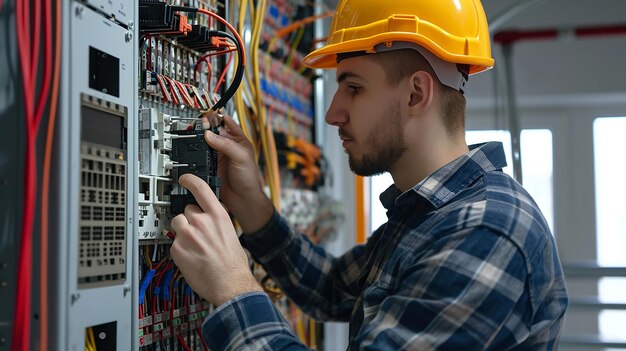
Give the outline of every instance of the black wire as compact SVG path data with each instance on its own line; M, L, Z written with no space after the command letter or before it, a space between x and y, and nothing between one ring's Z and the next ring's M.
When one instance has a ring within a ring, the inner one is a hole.
M245 66L244 63L244 48L240 44L231 34L221 31L210 31L210 34L213 35L230 39L235 45L237 49L238 59L238 63L233 80L226 91L215 105L210 109L216 111L225 106L228 101L232 98L239 87L243 78ZM170 6L172 11L178 11L190 13L197 13L198 9L197 8L182 6Z
M237 66L234 77L231 83L226 91L222 96L218 102L212 107L212 110L216 111L225 106L228 101L232 98L239 87L241 83L244 73L245 66L243 64L244 60L243 53L243 49L240 45L238 41L230 34L222 31L210 31L208 34L229 39L234 43L237 49L238 61Z

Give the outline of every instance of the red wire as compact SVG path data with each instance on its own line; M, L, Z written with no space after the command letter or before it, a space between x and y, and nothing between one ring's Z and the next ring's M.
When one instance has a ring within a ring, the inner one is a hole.
M200 57L197 61L195 68L196 75L199 71L201 66L201 63L204 61L207 65L208 70L207 81L207 85L211 86L210 85L211 80L212 76L212 67L211 63L206 59L210 57L208 55L206 56Z
M37 130L41 121L49 93L51 80L52 54L52 40L51 19L52 15L51 10L51 1L44 1L44 9L45 15L44 19L45 29L45 43L44 47L45 57L43 81L43 85L39 95L40 97L35 114L35 119L33 122L37 125L33 128ZM36 43L35 46L39 46Z
M41 338L40 347L40 351L47 351L48 347L48 302L47 298L48 286L48 221L50 166L51 156L57 110L59 87L60 64L61 24L61 1L56 1L55 26L55 41L54 45L56 49L54 59L54 74L52 86L51 104L49 110L48 128L45 140L44 162L42 178L41 213L41 230L40 245L41 249L40 270L40 334Z
M187 105L191 107L195 107L195 105L189 94L189 92L185 86L181 83L177 81L174 81L178 87L182 97L185 101Z
M172 97L172 101L173 101L175 105L177 105L181 104L176 94L175 93L176 89L177 89L172 79L166 76L163 76L168 83Z
M245 48L244 42L239 34L231 24L224 19L218 15L212 12L202 8L198 8L198 12L209 16L214 18L226 26L236 39L238 42L243 55L243 59L242 66L246 66L246 56L244 52Z
M200 338L201 341L203 346L204 351L209 351L208 345L206 343L202 335L201 331L199 327L197 327L196 330L197 333Z
M28 350L30 319L25 317L30 315L30 287L32 271L31 263L32 253L32 239L30 234L32 230L32 214L29 204L31 190L32 176L31 165L32 159L31 155L32 133L30 129L30 119L32 115L32 92L28 58L30 48L26 46L30 43L28 36L28 25L24 26L24 6L28 6L28 2L18 0L16 11L17 32L18 40L18 51L22 72L22 83L25 107L27 136L25 168L24 197L22 225L22 231L20 239L17 274L18 280L17 284L14 323L14 327L12 331L12 340L11 351Z
M185 351L192 351L189 347L185 342L181 335L177 335L177 338L180 344L181 344Z
M231 52L229 56L229 58L219 79L214 89L214 93L216 93L220 90L219 89L224 82L225 80L225 76L228 70L228 69L232 62L234 57L233 53Z
M202 56L198 59L196 64L195 71L198 72L200 68L200 65L203 61L207 63L209 72L208 75L207 83L210 87L210 83L212 78L212 66L209 60L207 60L211 57L218 55L222 55L227 53L231 53L235 51L237 51L236 47L235 49L230 49L222 51L213 52L206 55Z
M30 70L31 77L35 77L38 69L37 65L38 61L40 45L40 38L41 16L41 7L39 1L35 1L34 16L33 22L34 26L33 34L34 36L31 41L32 44L31 57L30 61L31 65L28 69Z
M36 72L39 66L39 52L41 25L41 4L37 1L33 10L35 23L34 33L35 37L31 41L29 1L18 1L16 10L18 47L21 68L26 122L26 145L23 212L17 272L18 280L17 286L11 350L30 350L30 323L32 288L33 224L36 208L35 195L37 190L36 161L36 154L37 134L48 98L50 85L50 68L52 64L52 35L51 27L52 15L50 2L44 1L45 47L43 81L36 110L34 105Z
M16 19L18 43L18 50L22 76L22 82L24 94L24 104L27 121L27 129L29 124L28 122L32 114L33 104L33 91L31 75L29 70L30 64L28 60L30 49L27 44L30 43L29 34L29 27L24 25L24 12L29 11L23 7L28 7L28 1L17 1L16 6Z

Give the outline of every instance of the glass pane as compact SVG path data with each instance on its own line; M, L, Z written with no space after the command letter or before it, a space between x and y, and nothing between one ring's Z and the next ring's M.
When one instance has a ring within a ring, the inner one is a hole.
M626 207L623 202L626 197L626 187L624 187L624 174L626 174L626 164L623 160L626 152L626 117L614 117L610 118L597 118L594 123L594 145L597 241L597 256L599 265L616 266L626 266ZM624 339L623 327L626 322L626 311L603 311L600 315L600 333L606 337ZM602 278L599 283L599 295L601 300L612 302L626 302L626 278Z
M530 129L522 131L521 136L522 171L524 188L529 192L540 208L553 234L554 232L553 185L553 143L552 132L547 129Z
M393 179L389 173L385 173L374 177L371 177L370 182L371 186L370 215L371 216L370 221L371 229L369 234L375 230L387 221L386 210L380 202L379 199L380 194L388 188L393 183Z
M522 164L525 187L538 204L551 228L553 228L553 188L552 184L553 166L553 147L551 131L546 129L539 129L535 130L523 130L521 136L521 143L523 159ZM489 141L498 141L503 143L508 166L502 170L512 176L513 172L511 163L512 157L511 137L509 131L499 130L473 130L466 132L466 141L468 145L483 143ZM379 201L379 196L393 181L390 175L388 173L371 178L371 200L370 204L371 214L370 222L372 231L387 221L386 211Z

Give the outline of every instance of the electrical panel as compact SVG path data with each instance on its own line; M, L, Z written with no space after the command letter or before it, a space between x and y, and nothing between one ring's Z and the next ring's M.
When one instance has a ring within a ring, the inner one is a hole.
M204 140L205 133L219 133L222 113L234 116L257 150L259 166L274 203L294 226L308 234L316 242L327 240L341 223L340 207L319 193L325 182L326 162L315 143L313 84L315 74L302 65L302 59L315 42L310 26L314 5L296 0L235 1L197 0L189 2L174 0L73 0L59 3L59 14L42 25L58 24L59 77L53 88L58 90L58 115L51 141L50 190L50 245L45 247L49 259L41 258L42 271L49 272L49 289L38 293L43 302L33 304L26 333L54 350L208 350L200 329L202 322L213 308L189 287L168 253L174 234L169 222L196 199L177 183L180 175L191 173L204 180L219 198L218 154ZM307 317L285 298L258 264L252 270L304 343L314 348L318 346L322 337L320 325ZM0 277L11 276L3 271L11 260L0 260ZM0 323L0 351L7 329ZM0 322L11 317L0 309ZM37 322L40 312L46 323ZM27 162L16 158L15 165Z
M127 108L116 104L106 103L102 100L82 94L81 112L80 179L80 222L78 287L82 288L106 285L125 281L127 275L126 258L127 244L126 207L127 185L126 173L127 164L126 129Z
M152 1L139 1L139 44L140 52L137 63L140 71L138 90L138 129L135 134L138 141L138 188L137 245L139 254L136 261L138 290L137 311L137 342L140 350L175 350L180 349L207 350L199 328L212 307L191 290L169 256L172 233L170 222L173 217L183 212L186 205L195 203L194 197L176 182L182 174L190 173L204 179L219 197L220 180L217 174L217 153L204 142L204 132L218 133L218 111L206 112L220 103L221 93L227 90L225 64L222 59L226 51L233 52L232 43L227 42L211 18L194 12L174 11L174 4ZM223 4L214 1L197 5L214 13L223 15ZM198 118L201 114L213 116L212 121Z

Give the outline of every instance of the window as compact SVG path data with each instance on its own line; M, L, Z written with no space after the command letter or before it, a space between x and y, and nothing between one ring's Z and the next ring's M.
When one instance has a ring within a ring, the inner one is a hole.
M624 184L624 175L626 171L625 155L626 151L626 117L610 117L608 118L597 118L594 122L594 150L595 172L597 251L598 263L604 266L626 266L626 257L624 253L626 248L626 207L624 203L626 199L626 188ZM623 327L626 322L626 311L613 311L607 310L600 313L600 332L603 337L623 339ZM613 302L624 302L624 291L626 291L626 278L602 278L599 283L599 296L601 300Z
M545 129L527 129L522 131L521 136L522 170L524 188L529 192L536 202L541 210L553 234L554 232L553 183L553 146L552 131Z
M370 223L371 229L369 234L375 230L387 221L386 210L379 201L380 194L388 188L393 183L393 179L389 173L385 173L371 178L370 181L371 190L370 209Z
M521 143L522 165L523 185L537 203L553 233L554 233L553 184L553 143L552 132L547 129L524 129L521 133ZM503 170L506 173L513 176L512 158L512 144L510 132L503 130L474 130L466 132L466 141L468 145L486 142L487 141L498 141L503 143L507 165Z
M547 129L526 129L521 132L522 164L524 186L535 200L542 211L550 227L554 233L553 200L553 147L552 132ZM513 175L511 137L510 132L503 130L475 130L466 132L466 141L468 145L483 143L489 141L498 141L503 143L507 165L503 170L506 174ZM389 173L371 178L370 221L371 229L374 230L387 221L386 212L379 200L379 196L393 181Z

